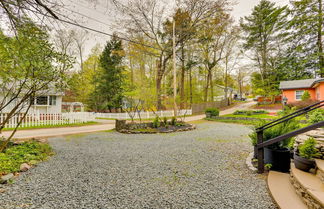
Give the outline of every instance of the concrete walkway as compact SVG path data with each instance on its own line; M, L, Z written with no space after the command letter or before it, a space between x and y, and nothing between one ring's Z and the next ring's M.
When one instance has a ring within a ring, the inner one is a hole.
M39 129L21 130L17 131L17 132L14 137L18 139L33 138L46 137L50 137L68 135L84 133L88 133L95 132L110 130L114 128L115 126L115 121L113 120L97 120L102 124L85 126L75 127L69 127L53 128ZM230 114L236 111L236 110L247 109L251 106L255 104L255 102L247 102L249 103L244 103L240 104L228 109L224 110L220 112L220 115ZM185 120L187 122L199 120L205 118L205 114L201 114L203 115L198 115L186 117ZM2 133L6 137L8 137L11 133L11 131L6 131Z

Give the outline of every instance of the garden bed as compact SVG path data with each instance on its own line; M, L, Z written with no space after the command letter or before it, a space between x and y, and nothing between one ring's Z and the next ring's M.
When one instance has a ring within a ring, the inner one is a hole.
M34 140L30 141L19 141L16 143L11 142L4 152L0 153L0 182L1 184L9 182L13 178L19 174L19 172L23 172L28 170L33 167L40 162L46 160L50 156L54 154L51 147L47 143L41 142Z
M116 130L121 133L130 134L146 134L167 133L178 132L194 130L197 127L194 125L182 122L176 122L176 123L172 125L167 123L165 124L161 123L161 124L157 126L154 122L140 123L127 123L126 120L116 120Z

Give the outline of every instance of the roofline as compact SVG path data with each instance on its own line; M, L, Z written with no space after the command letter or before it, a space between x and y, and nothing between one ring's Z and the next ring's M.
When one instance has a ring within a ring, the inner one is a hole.
M319 79L314 81L311 85L311 86L306 87L302 87L288 88L280 88L279 86L279 90L287 90L298 89L313 88L314 85L321 82L324 82L324 78L319 78Z

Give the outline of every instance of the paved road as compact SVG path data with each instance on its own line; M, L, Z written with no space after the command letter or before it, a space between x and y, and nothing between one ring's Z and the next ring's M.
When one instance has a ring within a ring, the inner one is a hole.
M106 124L91 125L87 126L71 127L51 128L41 129L18 130L14 137L18 139L33 138L45 137L49 137L67 135L82 133L88 133L102 131L114 129L115 125L114 123L104 123ZM2 133L5 137L9 136L11 132L10 131L6 131Z
M266 183L263 177L253 173L246 168L245 160L252 147L247 135L252 130L242 125L211 122L196 122L198 128L194 131L166 134L140 135L128 135L115 132L104 132L62 137L50 138L49 142L54 149L56 155L20 176L13 184L3 187L6 191L0 194L0 209L61 209L65 208L72 209L86 208L97 209L150 208L154 209L167 208L180 209L184 208L221 209L271 209L276 208L267 191Z
M251 102L241 103L231 108L229 108L220 112L220 115L232 114L233 113L237 110L243 110L248 109L252 106L256 104L258 104L254 101L249 101Z

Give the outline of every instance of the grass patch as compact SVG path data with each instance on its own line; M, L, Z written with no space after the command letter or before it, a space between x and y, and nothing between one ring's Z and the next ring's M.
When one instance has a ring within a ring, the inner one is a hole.
M265 119L275 119L278 117L274 116L267 114L259 114L249 115L245 115L241 114L243 115L228 114L227 115L223 115L219 117L231 117L246 118L250 118Z
M32 141L28 142L25 142L21 144L17 145L13 145L9 147L2 153L0 153L0 175L3 175L8 173L17 172L20 170L20 165L23 163L27 163L31 165L34 165L41 161L45 160L50 156L54 154L51 147L47 144Z
M226 123L243 124L244 125L257 125L258 123L258 121L257 120L253 121L247 120L238 120L222 119L216 119L206 118L206 120L211 121L221 122Z
M27 127L19 127L18 130L22 130L37 129L50 128L67 127L77 127L81 126L94 125L99 123L94 121L88 121L90 122L81 123L69 124L65 124L49 125L43 125ZM14 128L5 128L2 130L7 131L14 130Z

